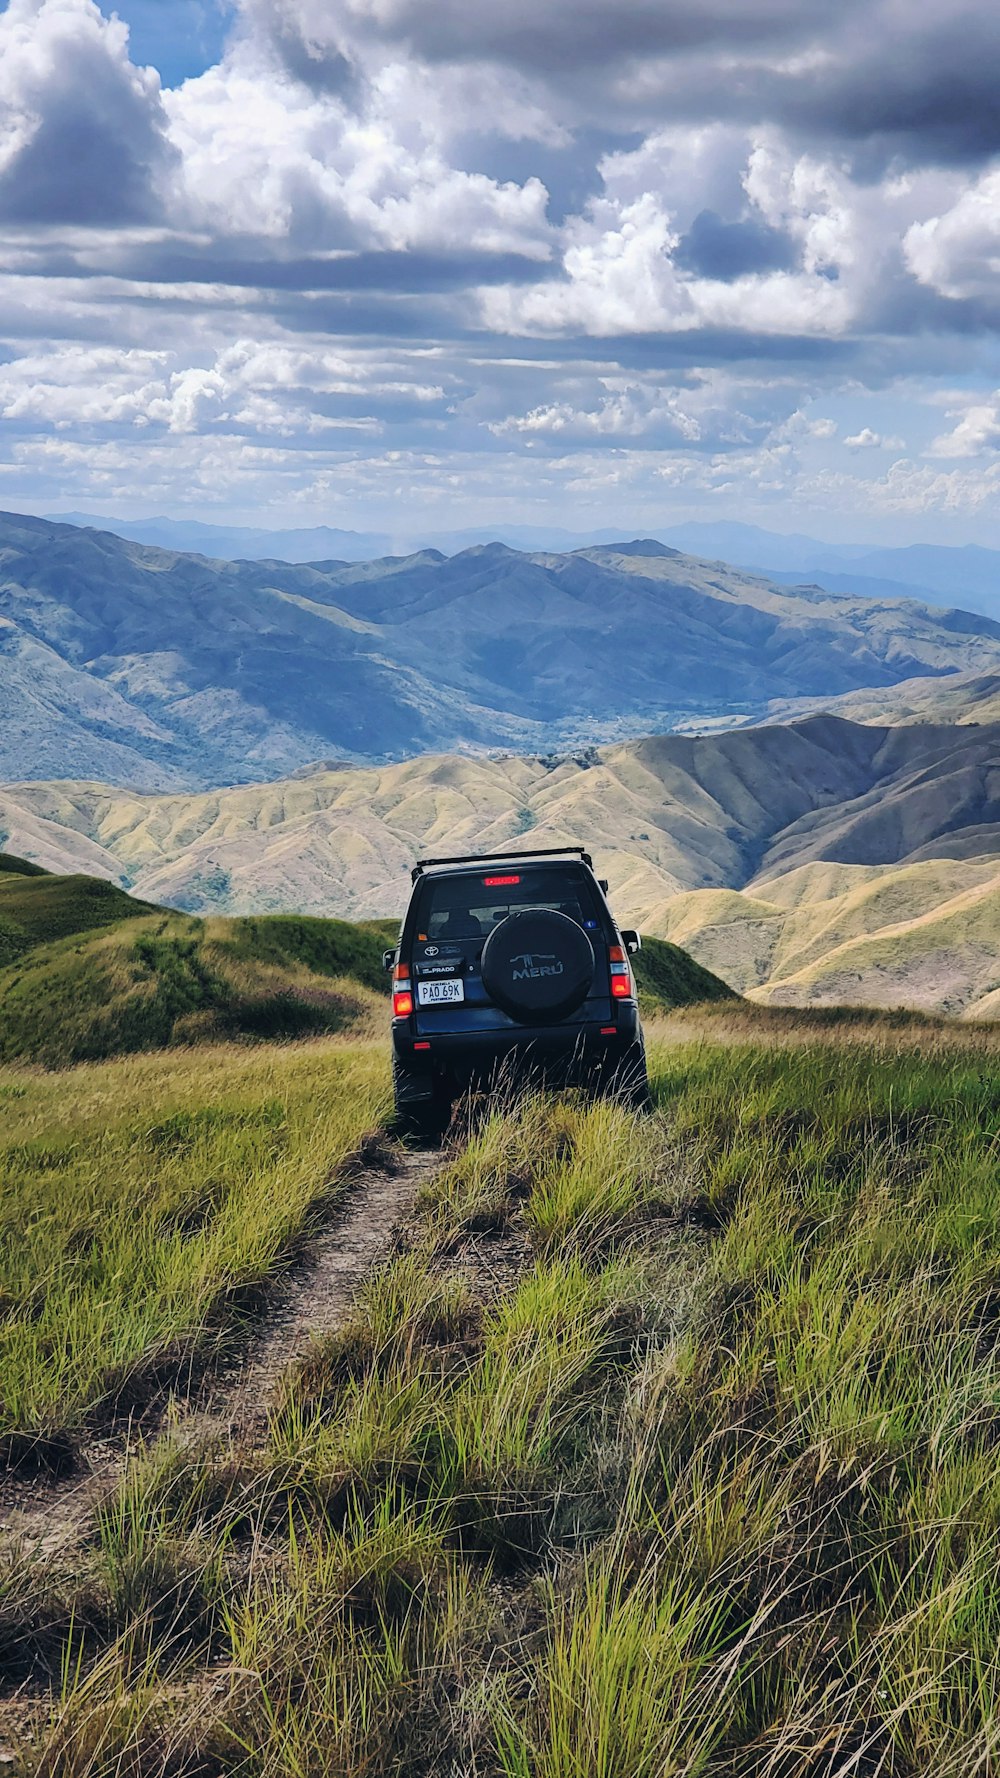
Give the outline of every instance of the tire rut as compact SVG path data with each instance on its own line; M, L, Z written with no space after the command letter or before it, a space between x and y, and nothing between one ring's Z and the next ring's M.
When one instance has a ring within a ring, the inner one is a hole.
M200 1434L214 1431L246 1438L263 1429L277 1384L290 1362L306 1351L312 1338L333 1332L341 1325L363 1278L391 1251L393 1239L420 1187L442 1165L441 1151L415 1151L386 1143L375 1161L349 1176L326 1225L313 1235L284 1278L274 1284L268 1305L248 1341L240 1362L213 1373L210 1386L196 1385L186 1394L174 1389L169 1401L191 1411L190 1424ZM96 1509L120 1478L149 1431L148 1419L142 1429L135 1423L112 1436L91 1438L80 1450L77 1467L69 1476L17 1478L16 1474L0 1479L0 1555L12 1549L25 1558L61 1558L86 1537Z

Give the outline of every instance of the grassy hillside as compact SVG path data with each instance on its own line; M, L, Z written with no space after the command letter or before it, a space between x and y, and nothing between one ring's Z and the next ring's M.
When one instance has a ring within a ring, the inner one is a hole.
M103 785L67 781L0 787L0 821L14 850L41 860L60 854L64 868L128 879L136 894L195 913L267 913L293 906L310 913L365 919L401 911L411 863L432 852L589 842L609 880L619 918L649 931L668 897L692 889L737 888L817 860L894 865L916 857L974 857L1000 848L1000 811L993 779L1000 727L987 725L878 727L821 715L789 724L701 737L655 736L609 748L531 757L425 756L387 767L314 769L293 778L195 795L144 796Z
M0 1059L41 1061L50 1067L180 1043L199 1043L229 1036L288 1037L370 1025L383 1008L387 981L381 965L382 950L395 939L395 925L373 922L361 925L294 917L204 921L159 910L145 918L129 918L104 931L42 945L0 972Z
M668 735L570 755L484 757L428 756L381 768L312 770L290 779L190 796L147 796L68 781L0 788L0 822L23 853L128 879L139 895L195 913L264 914L294 905L307 913L359 919L402 910L413 857L443 851L577 843L588 837L621 921L693 950L699 961L739 989L780 989L804 1002L842 997L961 1010L990 994L988 914L997 897L983 887L990 860L1000 857L999 724L967 722L885 727L820 716L790 724L696 738ZM949 913L936 964L891 930L963 899L967 907L981 898L968 945ZM822 956L877 932L880 944L823 973ZM812 885L794 911L774 888L777 881Z
M991 1017L992 997L1000 986L1000 860L990 858L931 859L898 867L814 864L756 883L752 892L698 891L673 898L664 904L661 929L745 993L780 1004L801 1005L837 1004L907 1005L972 1017Z
M295 915L201 919L138 903L105 881L84 878L18 874L8 869L0 878L0 1051L0 1061L31 1061L60 1066L175 1044L203 1043L236 1036L264 1039L384 1026L387 982L381 956L399 935L396 921L350 923ZM653 940L641 951L636 972L647 1012L726 997L732 991L676 947Z
M9 873L21 876L31 876L44 875L45 873L41 866L26 861L8 853L0 852L0 874Z
M190 1356L243 1332L250 1364L270 1321L248 1322L246 1287L280 1268L319 1214L339 1226L323 1181L379 1107L377 1071L345 1045L158 1056L82 1069L69 1102L62 1079L0 1071L8 1106L0 1147L11 1238L0 1244L0 1378L10 1434L44 1428L53 1456L111 1446L139 1393L174 1384L182 1403L91 1495L54 1554L37 1538L25 1562L18 1504L4 1506L8 1560L0 1572L0 1660L23 1778L68 1774L180 1775L478 1773L494 1778L800 1778L990 1773L1000 1721L996 1431L997 1039L980 1030L723 1007L664 1024L650 1049L657 1112L643 1120L615 1105L538 1097L494 1109L434 1162L386 1255L320 1343L303 1339L252 1421L234 1421L226 1370L186 1414ZM58 1525L71 1495L54 1484L46 1526Z
M633 968L639 993L641 1013L646 1016L691 1005L736 999L735 991L725 982L698 963L685 951L677 945L653 938L644 938L641 950L633 960Z
M30 867L18 868L20 861L11 861L0 854L0 968L44 943L110 926L130 918L157 911L150 904L128 896L109 881L86 876L54 876Z

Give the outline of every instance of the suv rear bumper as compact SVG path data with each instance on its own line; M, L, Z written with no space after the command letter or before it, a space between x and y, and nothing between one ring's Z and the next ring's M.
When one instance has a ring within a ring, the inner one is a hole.
M515 1057L524 1067L556 1068L570 1079L578 1073L584 1076L597 1062L619 1060L641 1035L637 1004L617 1004L613 1032L611 1022L546 1026L443 1033L430 1038L414 1036L408 1019L393 1022L393 1052L406 1077L406 1097L417 1100L432 1095L436 1079L444 1075L461 1084Z

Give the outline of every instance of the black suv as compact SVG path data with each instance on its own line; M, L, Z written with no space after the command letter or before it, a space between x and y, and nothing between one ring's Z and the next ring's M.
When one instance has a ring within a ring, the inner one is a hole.
M393 1077L398 1122L412 1133L430 1133L442 1125L453 1097L471 1081L488 1079L502 1063L524 1063L551 1077L618 1093L632 1104L644 1103L648 1095L644 1046L629 955L641 947L638 932L618 930L589 855L580 847L522 853L478 854L421 861L412 870L413 889L396 951L385 952L386 967L393 969Z

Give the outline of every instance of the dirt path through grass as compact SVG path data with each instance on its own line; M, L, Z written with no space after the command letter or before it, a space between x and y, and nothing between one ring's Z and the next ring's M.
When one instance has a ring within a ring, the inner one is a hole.
M307 1350L311 1341L339 1327L364 1276L391 1250L394 1232L403 1222L419 1188L443 1164L438 1150L410 1150L387 1140L372 1149L349 1179L327 1226L318 1231L284 1277L273 1285L266 1308L250 1333L241 1360L201 1381L171 1390L170 1403L191 1412L191 1426L201 1434L212 1428L237 1434L244 1443L265 1426L274 1391L285 1368ZM59 1558L85 1537L97 1506L122 1475L140 1443L165 1418L166 1402L137 1425L135 1421L82 1445L76 1469L68 1476L0 1476L0 1554L13 1543L26 1557Z
M439 1150L410 1150L388 1143L352 1182L337 1223L320 1233L286 1283L240 1366L227 1374L210 1404L210 1416L244 1435L264 1423L276 1387L285 1369L307 1350L312 1340L332 1333L341 1325L359 1284L376 1263L390 1252L395 1230L402 1224L419 1188L442 1164Z

